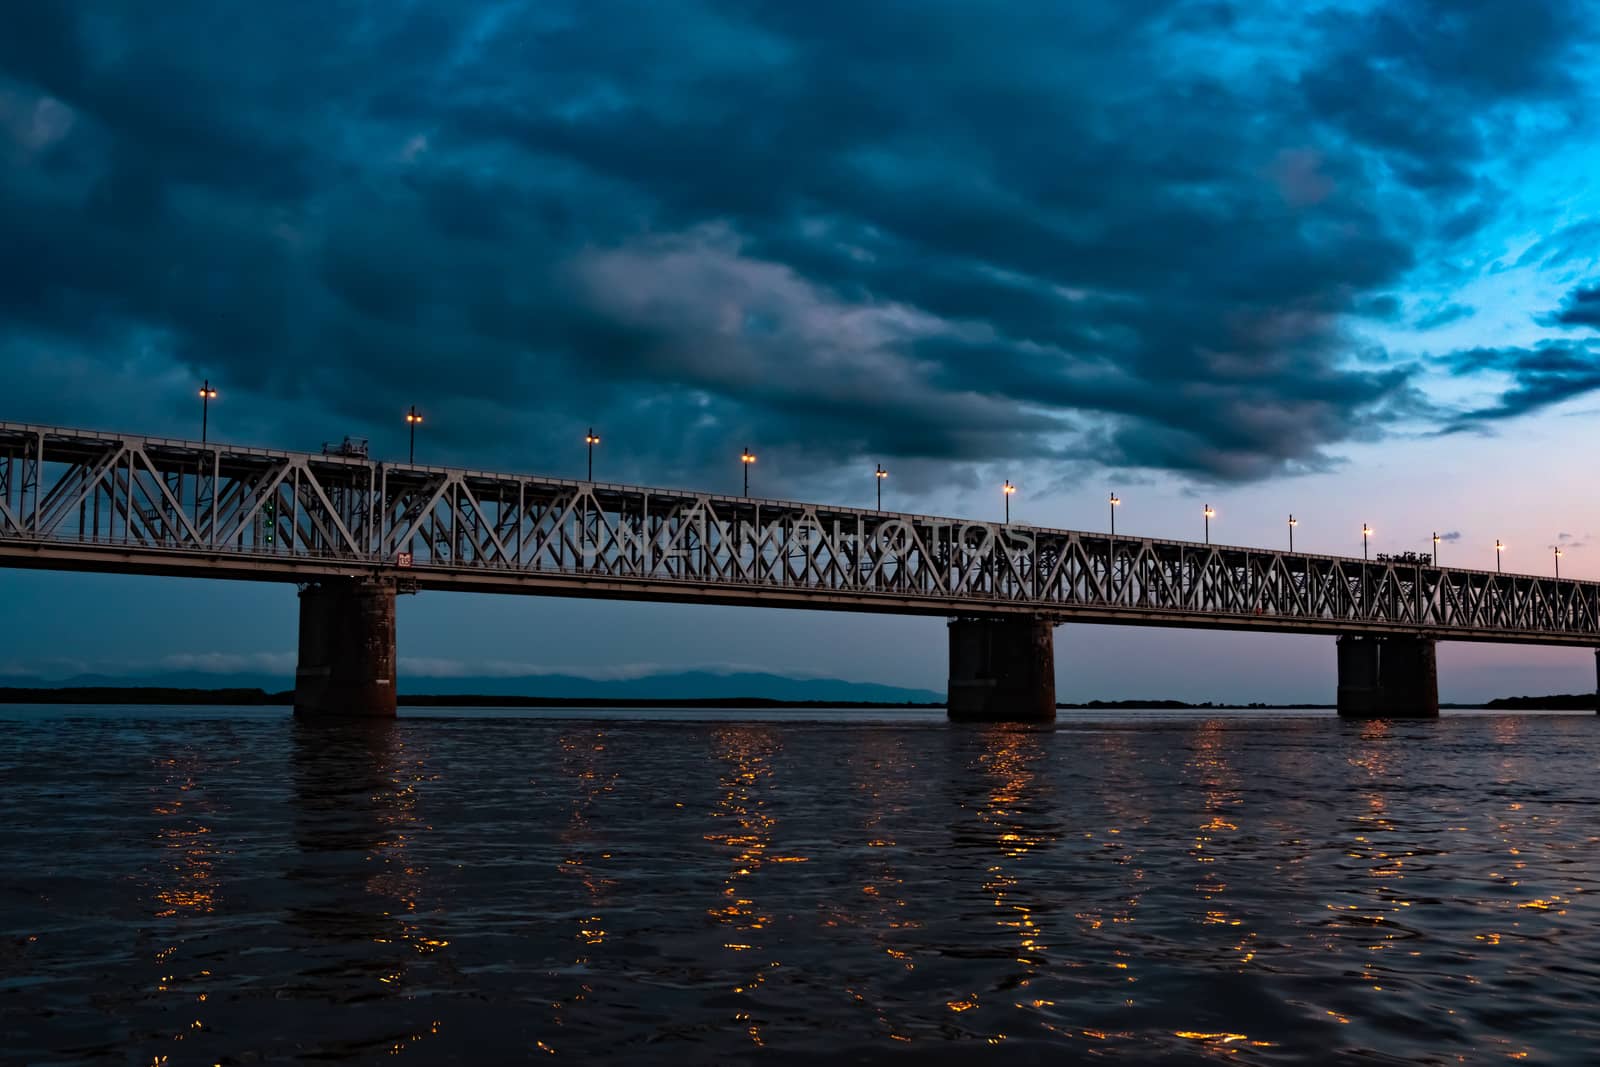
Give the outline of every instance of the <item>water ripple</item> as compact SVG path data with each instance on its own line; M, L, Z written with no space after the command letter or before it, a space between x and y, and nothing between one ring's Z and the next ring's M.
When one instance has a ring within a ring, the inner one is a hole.
M1312 716L1066 718L1054 729L954 728L935 718L764 721L454 717L362 726L307 726L273 715L12 710L0 769L0 1002L9 1062L358 1062L396 1055L430 1063L611 1056L648 1064L748 1058L957 1061L995 1045L1020 1062L1076 1060L1318 1062L1583 1061L1600 1042L1592 993L1600 979L1600 827L1595 716L1451 716L1432 723L1350 724Z

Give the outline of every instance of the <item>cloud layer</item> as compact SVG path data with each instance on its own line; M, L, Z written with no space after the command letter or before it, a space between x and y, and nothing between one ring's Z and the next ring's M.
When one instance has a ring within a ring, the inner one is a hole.
M1416 274L1470 258L1518 164L1569 132L1589 89L1577 81L1587 28L1577 4L1398 3L1321 9L1146 0L1127 5L803 4L336 4L235 9L177 0L135 11L118 4L21 5L0 44L0 363L14 375L15 417L156 419L128 396L187 395L188 380L208 375L261 414L252 429L302 444L358 426L384 435L409 403L425 404L438 447L482 461L539 465L541 455L573 452L573 427L600 424L619 465L661 477L699 478L743 445L821 472L871 456L958 470L998 460L1081 460L1240 481L1329 464L1339 445L1433 411L1417 362L1391 357L1361 335L1361 323L1395 316ZM1469 419L1500 419L1600 385L1592 350L1581 339L1535 349L1473 350L1453 358L1455 373L1510 373L1512 388ZM1552 320L1563 329L1597 326L1595 288L1576 289ZM1418 325L1437 329L1471 313L1435 300ZM1569 263L1579 246L1555 233L1535 259Z

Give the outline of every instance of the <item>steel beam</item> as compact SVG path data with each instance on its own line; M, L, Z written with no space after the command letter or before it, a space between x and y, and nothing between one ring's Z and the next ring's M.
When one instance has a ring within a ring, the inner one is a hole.
M1600 646L1600 583L1383 561L1104 534L442 467L26 424L0 423L0 565L303 582L331 576L404 577L418 588L775 606L818 609L1313 633L1409 634L1461 640Z

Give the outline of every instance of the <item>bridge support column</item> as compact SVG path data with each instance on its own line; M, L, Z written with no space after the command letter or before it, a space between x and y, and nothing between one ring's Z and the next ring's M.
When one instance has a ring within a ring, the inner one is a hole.
M1419 637L1394 636L1341 635L1337 640L1338 672L1337 712L1341 717L1362 718L1431 718L1439 715L1435 639Z
M949 623L949 670L946 711L952 721L1009 722L1050 722L1056 717L1053 642L1053 623L1036 619L957 618Z
M299 645L294 704L296 716L393 717L396 713L395 585L392 581L356 578L325 579L306 587L300 594Z

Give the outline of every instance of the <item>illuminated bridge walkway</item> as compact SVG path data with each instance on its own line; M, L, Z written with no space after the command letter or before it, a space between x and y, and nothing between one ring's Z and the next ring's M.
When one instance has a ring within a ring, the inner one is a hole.
M924 516L663 489L377 461L345 445L309 453L0 422L0 565L303 583L297 704L303 710L393 708L393 599L396 588L600 597L951 616L951 712L955 716L1039 718L1053 714L1052 626L1066 621L1339 634L1340 709L1350 714L1436 712L1433 642L1438 639L1600 646L1600 583Z

